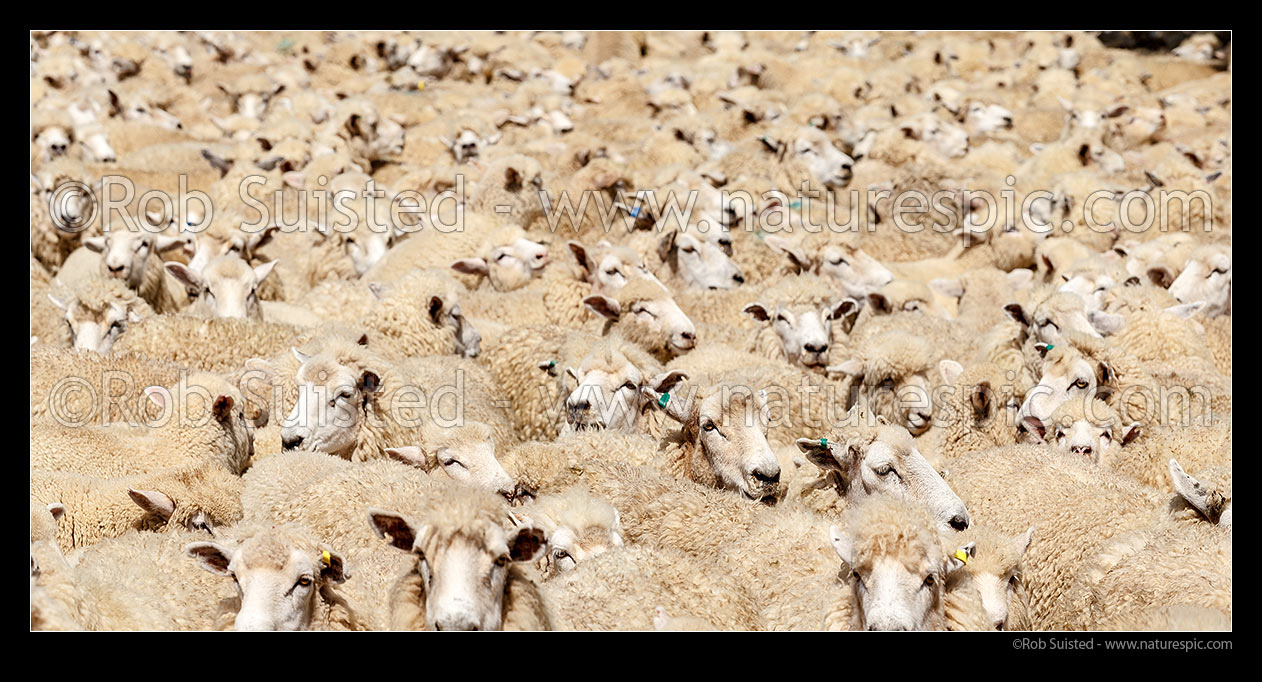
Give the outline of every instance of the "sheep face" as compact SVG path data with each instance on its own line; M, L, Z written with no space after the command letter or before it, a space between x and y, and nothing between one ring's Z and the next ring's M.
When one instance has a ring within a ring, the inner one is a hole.
M832 279L839 285L846 296L859 300L865 300L867 296L893 280L893 274L880 263L858 247L840 244L828 244L815 256L808 255L802 247L772 234L766 238L767 245L785 255L798 270L812 272Z
M938 472L919 451L907 430L896 426L885 425L879 427L874 438L867 442L838 443L829 441L822 446L819 439L799 439L796 444L812 463L826 472L836 472L840 486L839 491L851 504L876 496L910 501L924 506L941 529L947 532L966 529L971 521L966 507Z
M1231 303L1231 251L1229 247L1213 245L1199 248L1193 252L1187 261L1182 272L1169 287L1170 293L1182 303L1206 302L1202 310L1204 315L1211 317L1230 313Z
M241 631L293 631L309 629L317 599L331 584L342 583L347 579L341 556L325 551L315 553L281 537L265 533L248 539L238 547L232 548L213 542L191 543L185 547L186 554L198 562L202 568L214 574L233 578L238 590L240 605L234 628Z
M77 300L63 302L49 295L50 300L65 311L65 319L70 331L70 337L73 348L92 351L102 354L109 353L113 345L124 332L129 322L137 322L141 319L136 312L117 302L112 302L100 310L95 310Z
M47 161L65 155L71 143L70 132L61 126L50 126L39 132L34 141L43 151L43 159Z
M695 409L691 409L689 421L685 425L685 435L694 437L713 473L717 484L721 487L741 492L747 498L774 504L781 492L779 463L766 439L767 401L766 391L753 392L744 387L724 385L708 396L696 396L692 400L701 400ZM673 414L668 402L667 413Z
M1094 424L1086 418L1066 423L1053 422L1054 431L1053 440L1058 450L1067 454L1084 458L1092 464L1100 464L1105 452L1111 449L1114 444L1112 428L1106 425Z
M295 378L298 389L298 400L282 425L281 438L285 449L307 448L349 458L357 443L359 432L366 418L364 405L380 390L380 376L371 370L345 367L326 355L308 356L293 348L293 353L301 364Z
M1027 312L1020 304L1010 304L1004 307L1011 317L1023 326L1028 333L1042 343L1056 345L1064 343L1064 333L1074 332L1095 338L1101 338L1088 314L1085 302L1076 294L1061 292L1035 306L1032 312Z
M882 532L884 528L840 530L837 526L830 526L830 539L835 551L845 564L846 579L853 591L859 628L871 631L902 631L943 629L944 609L941 595L945 581L962 563L952 558L946 559L934 538L923 529L895 529L892 537L868 538L868 534Z
M541 553L538 563L542 578L546 580L558 574L573 570L578 564L598 556L611 549L623 546L621 535L617 530L587 529L581 535L567 525L550 532L549 545L546 551Z
M410 446L399 448L386 448L386 454L407 464L430 471L439 467L451 479L477 488L498 494L511 499L515 490L514 482L498 461L494 442L488 431L484 437L443 438L441 444L425 447Z
M1028 392L1018 414L1019 426L1030 432L1037 433L1040 438L1045 435L1045 427L1056 409L1069 400L1087 400L1094 399L1100 388L1112 382L1112 370L1106 363L1093 361L1075 352L1058 352L1047 355L1039 383Z
M476 132L467 128L458 132L453 141L443 137L439 138L442 144L450 150L457 163L465 163L472 159L480 157L487 147L499 141L501 134L498 133L488 138L483 138Z
M986 105L978 102L973 102L968 106L964 120L969 135L979 135L1002 129L1011 129L1013 125L1012 112L997 104Z
M164 265L186 288L196 300L193 305L213 317L262 320L262 314L258 296L258 287L276 265L276 260L252 268L234 254L212 260L200 274L189 267L177 262L169 262Z
M824 368L828 362L832 320L844 318L858 308L857 302L852 299L846 299L838 303L831 303L820 306L806 305L780 305L770 307L757 303L748 304L743 311L759 322L769 322L781 341L785 355L789 362L799 364L808 368Z
M109 231L104 237L90 237L84 240L84 244L88 249L102 254L101 265L101 275L122 280L130 289L137 290L142 285L148 260L153 252L170 249L180 245L179 240L162 235L155 235L143 229L129 230L116 230Z
M462 273L487 276L496 291L512 291L525 285L548 264L548 252L546 244L521 237L507 244L493 247L484 257L457 260L452 265L453 269Z
M961 127L944 122L931 113L926 113L905 121L900 128L906 137L923 142L936 152L947 158L956 158L964 156L968 149L968 133Z
M852 176L853 159L835 147L823 131L809 126L805 126L798 129L790 141L790 150L793 157L810 169L812 175L817 181L830 188L840 188L848 185Z
M608 242L602 241L591 249L576 241L569 241L567 245L584 274L584 278L592 285L592 294L611 296L634 278L657 279L649 270L642 256L630 249L613 247Z
M1097 269L1084 269L1077 272L1067 272L1062 274L1063 284L1059 287L1058 291L1076 294L1085 301L1090 322L1090 312L1100 310L1104 302L1104 296L1117 283L1108 271Z
M665 372L652 377L645 376L637 366L621 352L610 349L603 353L594 353L585 358L578 369L566 367L566 375L574 380L576 386L566 399L566 417L568 428L575 430L609 429L633 432L636 428L642 405L647 395L645 389L659 393L668 392L688 375L678 371Z
M696 345L696 328L664 287L657 283L641 279L636 283L643 283L648 290L642 295L622 296L629 287L625 287L618 298L602 295L589 296L582 301L590 310L616 323L626 337L634 340L646 350L672 357L691 350Z
M743 274L731 258L733 241L727 231L716 228L703 231L681 232L673 229L660 240L658 249L662 259L688 287L713 290L732 288L744 282Z
M867 405L867 409L891 423L903 426L914 435L920 435L932 427L933 403L930 394L930 358L933 352L927 341L921 338L888 333L875 338L871 343L874 353L866 359L852 358L838 365L829 367L827 371L847 374L862 382L859 389L860 397Z
M49 207L49 212L58 235L67 239L77 236L82 228L86 227L86 221L94 215L91 192L75 191L63 191L57 194L59 188L68 183L76 182L75 178L62 174L54 174L42 170L32 175L32 192L40 194L39 201Z
M969 530L965 537L978 537L977 543L969 543L964 547L977 550L967 565L967 570L980 595L983 609L989 622L998 630L1027 628L1028 624L1024 622L1026 609L1024 588L1021 581L1022 559L1034 536L1035 528L1031 527L1024 532L1013 536L1002 535L989 530L979 529L978 535Z
M497 524L478 518L457 529L448 529L432 524L414 525L398 513L370 508L368 513L370 524L380 536L387 536L394 547L413 553L416 557L418 573L424 586L424 608L427 627L434 630L499 630L502 624L504 599L512 562L533 562L547 542L545 532L533 526L522 525L507 532Z

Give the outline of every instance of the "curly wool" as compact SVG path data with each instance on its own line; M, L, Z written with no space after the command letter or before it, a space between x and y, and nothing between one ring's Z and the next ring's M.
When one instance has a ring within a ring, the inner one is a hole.
M160 411L143 393L147 386L174 386L188 370L178 365L153 359L137 353L116 352L103 356L92 351L36 346L30 350L30 415L37 420L54 414L86 416L89 424L105 424L138 420L146 421L159 417ZM87 391L54 390L57 386L85 385L91 389Z
M302 336L312 334L312 330L276 323L224 318L212 318L204 319L181 315L158 315L131 325L115 344L114 353L135 352L157 360L210 372L228 372L241 369L247 359L273 355L299 343Z
M358 324L368 329L369 344L381 355L388 358L401 358L425 355L446 355L456 353L456 343L453 330L443 323L432 320L427 312L431 298L436 296L442 299L444 313L459 305L461 285L445 271L432 269L428 270L413 270L398 280L382 300L373 306Z

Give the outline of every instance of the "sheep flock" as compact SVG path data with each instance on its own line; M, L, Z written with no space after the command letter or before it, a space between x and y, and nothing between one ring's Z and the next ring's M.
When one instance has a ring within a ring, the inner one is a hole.
M1166 50L1131 49L1095 32L666 31L662 32L349 32L37 31L30 33L30 287L31 629L48 630L1231 630L1231 68L1227 34L1190 33Z

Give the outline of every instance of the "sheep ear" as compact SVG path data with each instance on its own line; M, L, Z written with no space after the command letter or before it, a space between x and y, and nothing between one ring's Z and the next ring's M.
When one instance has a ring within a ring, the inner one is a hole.
M599 295L593 295L582 300L586 307L597 314L611 320L617 320L621 315L621 306L617 300L607 296Z
M201 293L203 286L203 282L200 276L186 265L182 263L172 261L164 263L164 267L181 283L185 286L187 290L190 294L197 295Z
M750 303L743 308L742 312L747 314L757 321L762 322L770 321L770 315L763 305L756 303Z
M892 307L888 299L885 295L878 293L873 293L868 295L868 301L873 310L882 314L889 314Z
M97 253L101 253L105 251L106 246L104 237L88 237L83 240L83 245L89 250Z
M668 393L659 393L648 388L642 390L655 406L672 419L682 424L687 421L691 412L689 401L681 396L673 396ZM667 403L662 403L664 396Z
M799 246L782 237L775 235L769 235L764 238L764 243L774 251L783 255L798 269L802 271L806 271L810 269L810 260Z
M667 393L672 390L677 385L688 378L688 373L678 370L670 370L670 371L659 374L650 381L651 388L658 393Z
M946 575L950 575L962 568L966 565L968 560L972 559L976 554L976 542L970 542L957 548L955 552L947 557L944 566ZM963 555L964 559L960 558Z
M444 304L442 298L438 296L432 296L429 302L428 309L429 316L434 323L438 324L441 322L440 317Z
M217 397L212 406L212 412L215 419L220 422L225 422L230 418L232 409L234 405L234 400L231 396L225 395L221 395Z
M50 301L57 307L62 310L66 310L69 304L70 299L61 300L55 297L50 293L46 295Z
M1123 427L1123 430L1120 445L1126 446L1141 434L1142 430L1139 422L1133 422Z
M155 250L161 253L181 247L185 244L184 240L178 237L174 237L160 233L155 240Z
M271 225L255 233L246 234L246 253L249 254L271 242L274 236L280 229L278 225Z
M859 310L859 302L853 298L847 297L830 307L826 319L835 320L843 320L852 314L856 314Z
M976 385L969 398L975 421L982 421L990 417L993 402L991 398L991 388L989 382L983 381Z
M405 446L397 448L385 448L385 453L390 457L400 462L413 467L423 468L426 460L423 449L418 446Z
M271 261L252 268L258 283L264 281L268 275L271 273L279 261Z
M1185 472L1177 460L1173 458L1169 460L1168 467L1174 489L1176 493L1208 519L1213 519L1211 512L1212 502L1211 498L1215 496L1214 491L1210 490L1199 481Z
M554 377L557 375L556 368L556 364L555 360L549 360L538 363L537 367L543 371Z
M663 236L659 241L657 247L657 251L659 258L663 261L669 260L670 254L674 249L678 231L672 229Z
M484 276L488 274L489 270L487 262L481 258L467 258L454 261L451 266L453 270L466 274Z
M1004 309L1010 317L1022 325L1026 327L1030 326L1029 318L1024 311L1021 305L1016 303L1012 303L1004 306Z
M294 357L299 363L300 365L305 364L314 356L302 352L295 347L291 347L291 352Z
M1148 269L1146 274L1150 282L1154 285L1163 288L1168 288L1174 280L1174 276L1170 269L1164 266L1153 266Z
M964 288L962 282L957 278L935 278L929 282L930 288L936 292L942 295L953 298L961 298L964 293Z
M1195 315L1205 304L1204 300L1199 302L1185 303L1165 308L1164 312L1171 314L1184 319L1188 319Z
M577 241L571 240L566 243L570 251L574 256L578 265L585 271L590 272L594 269L593 265L588 256L586 248L583 244Z
M1096 374L1097 374L1098 385L1101 387L1111 383L1115 376L1115 372L1109 363L1102 361L1100 361L1097 366Z
M379 376L374 372L370 370L365 370L362 374L359 380L358 387L362 392L370 394L378 392L381 387L381 382Z
M1045 358L1048 351L1053 345L1043 342L1039 342L1034 345L1036 350L1039 354L1041 358Z
M1019 556L1023 556L1028 549L1031 542L1034 536L1036 527L1031 525L1026 531L1013 537L1012 541L1014 546L1017 550Z
M1108 335L1117 333L1123 328L1125 321L1123 315L1106 313L1101 311L1093 311L1088 314L1089 321L1095 329L1103 335Z
M151 386L145 388L144 392L151 402L161 409L165 410L171 399L170 391L166 388L161 386Z
M828 366L825 370L831 373L842 373L854 377L861 376L864 372L864 368L863 361L858 358L851 358L837 365Z
M516 562L529 562L534 560L547 543L546 533L542 529L532 525L522 524L508 533L507 541L509 548L509 557Z
M321 564L320 575L325 581L339 584L344 582L350 577L349 573L345 571L345 564L343 558L338 554L328 550L323 550L320 559Z
M840 559L848 566L853 566L853 545L849 536L835 525L830 525L829 532L830 543Z
M148 490L139 490L128 488L128 495L134 503L146 512L158 516L164 521L169 520L175 511L175 503L170 497L161 492Z
M291 171L283 173L282 177L285 184L293 188L301 190L305 188L305 173L301 171Z
M53 518L55 522L59 521L64 515L66 511L66 507L61 502L52 502L47 505L47 509Z
M212 542L195 542L185 546L184 551L187 556L196 560L203 569L215 575L226 576L232 575L229 569L234 552L219 544Z
M397 548L407 551L412 551L418 534L412 525L401 514L376 508L369 508L367 514L370 527L382 538L388 537L388 542Z
M826 439L814 439L802 438L796 440L795 444L811 463L823 470L835 470L839 472L843 470L843 462L836 457L836 450L845 444L833 443L828 443Z
M960 363L949 359L940 360L939 367L939 371L942 377L947 384L954 385L964 370Z

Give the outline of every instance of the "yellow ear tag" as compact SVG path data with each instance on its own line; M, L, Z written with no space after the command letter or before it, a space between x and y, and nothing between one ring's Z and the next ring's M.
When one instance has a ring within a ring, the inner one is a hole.
M418 91L426 89L425 88L425 82L423 81L418 81L416 88Z
M967 564L968 558L968 554L962 549L957 549L954 556L962 562Z
M331 566L331 555L329 551L325 550L322 554L321 558L323 563L327 566Z

